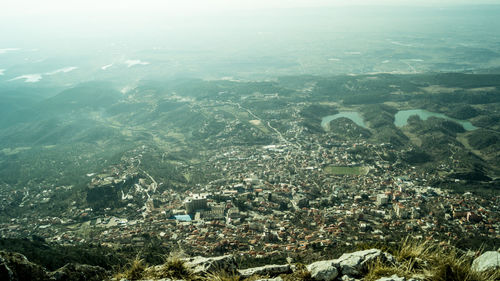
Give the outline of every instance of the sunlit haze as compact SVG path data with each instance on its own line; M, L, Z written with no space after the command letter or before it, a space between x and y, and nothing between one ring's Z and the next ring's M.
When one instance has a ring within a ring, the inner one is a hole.
M412 280L483 281L500 280L500 29L500 0L0 0L0 280L244 280Z

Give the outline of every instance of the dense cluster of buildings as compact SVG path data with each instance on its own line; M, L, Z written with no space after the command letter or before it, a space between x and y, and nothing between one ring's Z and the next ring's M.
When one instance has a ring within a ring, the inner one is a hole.
M275 144L269 145L248 144L226 138L224 133L241 124L241 120L227 120L225 129L205 146L210 148L203 152L204 159L195 163L183 163L176 168L179 175L203 174L203 180L190 184L187 175L185 188L157 180L141 168L141 157L149 152L144 146L131 152L132 156L122 158L122 163L112 166L102 174L89 174L90 183L85 204L74 202L56 218L33 211L29 217L22 215L0 223L0 237L29 237L33 235L61 244L94 243L110 246L143 246L153 239L165 247L181 248L189 254L212 255L232 252L252 256L265 256L276 252L295 253L310 249L316 251L359 242L398 241L407 236L443 241L455 241L478 237L498 241L500 237L500 197L488 198L470 193L462 194L432 186L433 180L451 180L439 173L429 173L404 163L402 155L408 148L398 149L387 143L374 143L353 136L350 140L339 140L329 133L311 134L297 121L291 121L283 134L249 110L236 103L226 103L217 105L233 106L252 118L249 132L254 138L262 134L274 134ZM37 193L4 185L0 198L4 211L11 203L34 210L54 199L58 190L72 187L40 186ZM440 164L439 171L453 170L457 160L450 158ZM299 120L298 109L286 108L292 116ZM225 118L222 113L215 118Z
M408 235L428 239L455 241L479 236L489 239L500 239L500 198L484 198L470 193L460 194L430 186L428 182L437 175L424 174L413 167L384 160L384 155L401 153L388 144L372 144L365 142L337 142L318 139L298 146L290 144L259 146L229 146L213 152L207 161L197 165L185 166L185 173L195 169L206 171L210 182L194 186L188 191L178 191L156 181L150 176L129 167L94 179L93 184L123 183L130 178L123 174L134 174L134 180L120 187L118 201L123 203L117 208L105 208L97 212L91 208L79 209L76 205L66 213L66 217L15 218L0 226L0 236L10 237L35 234L48 240L60 243L98 243L109 246L118 245L142 246L153 238L165 246L181 248L188 253L205 255L230 252L256 256L265 256L277 251L294 253L310 249L315 251L344 244L375 241L398 241ZM138 161L133 158L129 164Z

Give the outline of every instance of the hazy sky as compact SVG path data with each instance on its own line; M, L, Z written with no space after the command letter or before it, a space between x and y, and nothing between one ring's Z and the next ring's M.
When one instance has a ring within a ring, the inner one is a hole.
M337 11L337 14L325 15L320 20L314 16L297 18L282 16L287 13L287 8L314 7L364 6L370 5L383 6L429 6L436 8L457 5L497 4L499 0L3 0L0 4L0 48L10 48L22 45L38 45L38 43L50 43L57 44L64 39L69 43L75 37L89 42L88 38L112 38L120 35L127 36L151 35L150 38L157 38L157 34L163 34L172 30L182 31L191 28L203 33L210 26L212 30L248 28L254 27L264 29L266 23L271 28L276 27L276 22L287 23L291 26L317 22L317 25L326 25L321 20L333 20L342 18L345 23L350 20L357 24L369 23L356 9ZM269 10L263 17L251 18L239 17L250 10ZM369 16L378 16L375 12L368 10ZM388 17L385 14L378 17L383 19ZM353 13L353 21L348 13ZM395 17L399 14L390 15Z
M147 55L150 50L176 54L175 60L188 65L185 69L198 71L198 61L206 62L206 68L199 71L212 71L211 65L220 65L222 69L234 59L257 58L266 63L271 58L275 59L269 65L286 65L297 62L290 57L299 56L312 65L328 56L336 57L332 53L372 51L379 47L384 50L397 45L408 36L425 34L431 38L445 41L450 38L473 44L471 37L476 40L492 39L495 43L500 25L496 9L490 7L476 8L447 8L460 5L500 4L498 0L0 0L0 69L5 69L3 78L13 71L7 66L19 64L19 59L13 49L20 50L19 57L24 56L23 51L35 50L32 61L43 61L48 57L81 58L87 61L87 57L102 56L95 60L99 70L104 65L112 64L114 60L141 59L149 62ZM250 59L242 63L259 65L259 60ZM66 66L59 63L43 72ZM29 69L25 71L19 70L19 75L34 72ZM80 64L67 64L81 68Z
M151 12L174 13L190 13L216 11L237 10L302 7L333 6L364 5L393 5L432 6L440 6L466 4L498 4L498 0L348 0L350 1L342 0L104 0L46 0L42 1L38 0L6 0L9 2L0 4L0 15L13 17L25 15L48 14L52 15L71 12L90 13L95 13L100 11L117 12L123 11L134 12L147 11Z
M472 5L483 4L499 4L497 0L3 0L0 4L0 23L10 30L14 28L35 23L42 26L48 23L56 21L82 22L91 25L102 23L111 22L115 19L131 18L131 21L159 17L166 20L170 17L176 17L206 15L222 13L237 10L280 9L303 7L326 7L370 5L385 6L428 6L439 7L468 4Z

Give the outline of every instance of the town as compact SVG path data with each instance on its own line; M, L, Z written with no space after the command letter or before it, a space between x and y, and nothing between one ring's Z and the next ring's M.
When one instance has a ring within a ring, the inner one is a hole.
M125 165L111 167L108 174L93 176L89 193L94 189L98 192L95 204L99 209L100 200L108 200L99 189L122 185L120 198L110 198L126 202L125 207L114 209L107 207L97 211L92 208L79 209L75 206L63 217L14 218L0 227L2 237L29 236L35 234L49 241L63 244L86 243L97 243L111 247L127 245L141 247L153 236L168 248L178 248L193 255L207 255L231 253L254 257L286 253L291 256L309 249L317 253L341 246L380 241L397 241L405 236L440 241L465 241L470 237L497 240L500 234L500 198L486 198L469 193L461 194L434 187L430 184L437 176L417 172L415 168L384 160L382 155L402 153L388 144L373 144L366 142L331 142L325 137L309 142L305 141L299 146L289 143L260 146L230 146L221 151L214 151L206 163L185 167L178 173L188 173L191 169L209 171L215 180L193 187L190 191L180 192L168 189L160 193L162 185L135 166L139 158L128 159ZM34 199L43 204L59 187L39 193Z
M364 90L357 89L352 97L324 88L329 83L327 79L306 77L304 81L291 81L280 84L267 82L201 81L197 84L191 81L172 90L164 90L146 86L135 90L111 106L116 113L105 118L96 114L111 137L105 134L94 144L44 146L37 148L25 147L1 150L14 168L18 160L20 169L30 176L0 183L1 237L37 239L60 245L96 245L113 249L161 249L184 252L189 255L213 256L230 253L251 259L277 258L311 261L335 256L371 243L397 243L406 237L419 238L469 249L496 247L500 238L500 198L497 193L496 130L498 125L480 105L461 104L456 106L441 105L441 111L451 115L457 110L475 113L468 119L484 128L461 126L467 122L451 118L408 116L404 126L396 125L396 113L421 106L418 94L408 102L392 102L349 105L345 99L364 98ZM347 85L357 82L375 83L384 77L345 76L334 78ZM403 76L395 76L400 86L387 87L417 88ZM435 96L425 88L420 95ZM408 110L417 113L434 114L424 110ZM118 109L136 107L136 111ZM482 92L470 90L471 95Z

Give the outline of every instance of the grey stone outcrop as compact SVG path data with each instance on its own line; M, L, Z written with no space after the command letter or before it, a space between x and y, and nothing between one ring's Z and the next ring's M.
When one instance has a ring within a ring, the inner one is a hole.
M109 274L104 268L97 266L85 265L81 264L70 263L66 264L66 265L51 273L50 274L52 280L59 281L100 281L105 279Z
M292 270L289 264L284 264L286 265L268 265L259 267L240 270L239 271L240 276L244 278L247 278L254 275L265 276L272 276L270 277L276 276L282 274L287 274L292 272Z
M197 257L182 259L186 262L186 266L191 269L194 274L200 274L202 275L211 272L225 271L226 272L237 272L238 266L235 259L233 255L224 255L226 256L212 257L208 257L210 258L198 256Z
M399 276L395 274L389 277L383 277L379 279L375 280L378 281L418 281L420 280L412 279L407 279L404 277L399 277Z
M13 281L49 281L49 276L43 267L40 266L29 261L24 255L17 253L8 252L0 251L0 280Z
M358 251L356 252L343 254L340 258L333 260L315 262L307 266L307 270L311 273L311 277L315 280L327 281L334 280L339 276L356 277L360 276L370 262L373 262L378 259L383 262L394 263L395 261L394 256L377 249L368 249L370 250Z
M347 275L345 275L341 277L340 280L343 281L360 281L360 280Z
M322 281L328 281L335 280L339 274L338 269L338 263L334 260L328 260L326 261L321 261L315 262L307 266L307 270L311 273L311 277L315 280Z
M393 275L390 277L383 277L379 279L375 280L378 281L406 281L406 278L397 276L398 275Z
M395 260L393 256L380 250L376 249L371 249L367 250L350 253L344 254L339 258L334 261L339 265L340 273L342 275L346 275L355 277L360 275L366 268L369 263L373 262L378 259L379 259L383 262L395 263Z
M481 272L485 271L490 270L500 269L500 253L496 251L487 251L473 261L472 268L473 270Z

